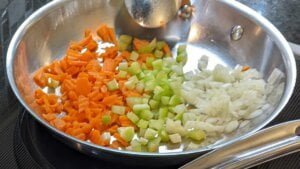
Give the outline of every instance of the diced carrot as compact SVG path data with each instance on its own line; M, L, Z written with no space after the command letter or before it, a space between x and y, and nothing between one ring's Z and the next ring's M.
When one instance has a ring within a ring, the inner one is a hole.
M138 51L139 49L143 47L148 45L149 43L149 42L145 40L141 40L136 38L134 38L133 43L134 50Z
M60 130L64 131L65 129L65 127L66 123L64 122L65 121L59 118L56 118L54 121L54 126Z
M91 86L92 87L89 81L88 82L88 78L78 78L76 81L76 92L80 95L82 95L87 96L91 90Z
M115 63L113 59L108 58L104 60L104 62L102 70L105 71L111 71L111 72L115 71L117 65Z
M113 135L120 144L124 147L128 147L129 145L129 143L128 143L121 137L119 133L117 133L113 134Z
M243 66L242 71L246 71L250 69L250 67L248 66Z
M100 25L99 29L97 31L98 36L104 41L106 42L115 43L113 44L117 45L117 42L114 31L113 29L108 27L107 25L103 24L104 25Z
M41 87L45 87L47 83L47 78L45 76L44 69L42 68L37 71L36 72L34 75L33 79L36 84Z
M165 54L169 54L171 57L171 51L168 45L169 44L164 43L166 44L163 46L163 51Z

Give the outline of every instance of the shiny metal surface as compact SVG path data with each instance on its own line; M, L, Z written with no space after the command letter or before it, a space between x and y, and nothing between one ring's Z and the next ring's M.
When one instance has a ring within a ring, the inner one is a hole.
M20 27L15 34L10 44L7 55L7 74L12 88L18 99L31 114L61 140L70 146L84 153L101 158L111 159L116 156L120 159L126 159L126 162L143 163L147 162L152 165L169 165L182 163L192 159L210 150L226 146L232 142L246 138L263 127L276 117L287 103L293 91L296 78L296 68L293 54L287 42L277 29L269 22L251 9L235 1L229 0L212 0L192 1L195 9L195 13L191 20L183 20L176 17L163 27L154 29L143 28L133 21L122 1L118 0L75 0L71 1L65 0L56 0L46 5L29 17ZM137 37L150 39L154 37L165 40L173 46L183 43L187 44L188 60L185 71L197 68L197 60L204 54L210 57L210 67L219 63L231 67L237 64L248 65L259 70L266 80L275 68L280 69L285 75L283 92L274 91L274 96L270 95L274 101L274 108L267 111L244 127L213 144L206 147L191 151L163 153L142 153L114 150L96 145L76 139L54 128L41 118L33 99L32 93L36 87L32 80L32 73L40 67L48 64L52 61L59 58L64 54L69 42L81 39L86 28L96 30L101 23L105 23L115 28L118 34L126 33ZM230 34L232 27L237 24L243 26L244 30L243 38L238 41L231 41ZM137 156L141 160L136 160Z
M220 168L224 169L247 168L252 167L261 163L293 153L300 151L300 119L295 121L287 122L263 130L243 140L236 143L233 143L222 148L218 149L206 154L183 166L179 169L197 169Z
M176 14L180 6L182 0L131 0L123 0L125 1L125 5L131 17L140 25L144 27L152 28L156 28L164 25L170 21Z

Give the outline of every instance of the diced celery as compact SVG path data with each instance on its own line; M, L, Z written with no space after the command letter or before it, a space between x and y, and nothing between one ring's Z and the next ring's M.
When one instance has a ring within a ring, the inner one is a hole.
M126 62L123 62L119 63L119 68L118 66L119 70L121 70L126 71L128 68L128 63Z
M182 121L182 117L184 113L183 111L182 113L175 114L177 115L173 118L176 120L178 120Z
M143 129L147 129L149 122L143 119L140 119L137 125L139 128Z
M120 78L126 78L127 74L127 72L122 70L120 70L117 76Z
M171 66L172 71L176 73L178 75L183 75L183 67L180 65L175 65Z
M178 63L182 63L184 66L186 63L188 58L186 53L181 53L177 55L176 60Z
M157 138L158 132L156 130L149 128L147 129L146 130L146 131L144 135L145 138L149 140L151 140L155 138L156 136Z
M164 119L168 117L168 108L164 107L166 108L159 108L159 113L158 111L159 117L157 118L161 119Z
M142 47L137 51L140 53L152 53L153 49L154 50L156 46L156 39L154 39L147 45Z
M60 82L51 78L48 78L47 86L53 88L55 88L59 86Z
M168 105L169 103L170 97L166 96L162 96L161 99L161 103L164 105Z
M142 146L141 143L137 140L132 140L130 146L131 144L132 150L132 151L139 152L143 151L142 150Z
M174 119L175 118L175 114L174 113L170 113L170 111L167 115L168 118L170 119Z
M144 89L144 83L142 82L138 82L135 87L136 91L140 93L142 93Z
M152 67L152 63L155 59L152 57L147 57L146 61L146 65L151 68Z
M142 98L138 97L127 97L126 100L127 106L128 104L131 108L136 104L141 104L142 102Z
M156 44L156 49L161 50L162 50L162 49L166 43L167 42L162 41L158 41Z
M159 71L157 75L156 74L156 79L160 80L167 79L168 79L168 74L167 73L163 71Z
M163 67L163 61L160 59L158 59L152 62L153 69L154 68L156 70L161 70Z
M192 139L197 141L201 141L205 139L206 135L204 132L205 131L199 130L191 130L193 131L188 131L188 132L187 136Z
M146 76L144 72L141 72L137 75L138 79L142 79L146 77L144 76Z
M164 93L164 89L162 87L158 86L157 85L154 89L153 93L156 95L158 95L162 93L163 91Z
M153 91L155 87L157 84L155 81L147 81L145 84L145 88L143 89L147 92L148 91Z
M165 128L167 133L173 134L177 133L183 136L186 135L186 129L181 125L181 121L179 120L174 121L170 119L167 119L166 122L166 126Z
M111 111L116 114L122 115L125 114L126 108L127 107L114 105L111 107Z
M161 141L164 142L168 142L169 140L169 136L165 130L160 130L159 135L161 137Z
M154 115L153 114L150 110L142 110L140 114L140 118L147 120L148 120L152 119Z
M153 109L157 109L159 105L159 102L155 100L151 99L149 102L150 108Z
M146 64L147 63L143 63L141 64L141 68L144 72L144 70L148 70L149 69Z
M182 141L181 136L180 134L177 133L169 135L169 138L172 143L180 143Z
M154 152L158 151L159 146L160 144L161 138L159 137L156 138L148 142L147 146L148 150L148 152Z
M120 135L125 141L130 142L133 138L135 133L134 131L134 127L119 127L118 130L118 132Z
M149 120L149 127L153 129L160 130L163 128L164 121L161 119L157 119L159 120Z
M137 52L133 51L132 51L130 56L129 59L133 61L136 61L138 59L139 55Z
M147 121L148 122L147 120L146 122L142 122L145 123L145 124L142 124L146 126L145 128L139 128L139 132L138 135L139 135L139 137L144 137L144 135L146 131L147 125L149 124L147 123L147 125L145 125Z
M161 99L162 95L160 94L154 94L153 97L153 99L157 101L161 101Z
M163 52L159 50L155 50L154 54L156 58L162 58L164 54Z
M151 107L147 104L137 104L133 105L133 111L136 112L140 112L144 110L149 110L150 108Z
M130 121L131 120L133 123L137 123L139 121L139 117L135 114L132 112L128 112L126 115Z
M179 54L183 52L186 52L186 45L180 45L179 47L178 45L177 52Z
M138 62L133 62L128 69L128 71L131 75L135 75L141 72L141 68Z
M102 123L106 125L110 123L111 119L111 116L109 115L103 115L102 118Z
M182 103L182 102L181 98L176 95L174 95L170 98L169 105L174 106Z
M122 51L128 50L129 44L127 44L121 41L119 41L118 44L118 48L121 52Z
M108 90L113 91L119 89L119 87L118 83L114 78L113 80L107 83Z
M149 102L149 98L145 97L143 98L142 99L142 103L144 104L148 104Z
M136 82L132 81L129 80L124 83L124 84L127 89L131 90L135 89L136 85L135 87L135 83Z
M196 119L196 115L193 113L184 113L182 118L182 122L184 126L185 125L187 121L195 120Z
M139 140L138 140L141 145L147 145L148 141L149 140L142 137L140 137Z
M136 77L138 76L132 76L127 80L129 81L133 81L135 83L139 82L138 78Z
M179 104L181 105L176 105L173 110L174 112L178 114L183 113L186 111L186 106L183 104Z
M132 36L126 35L120 35L119 38L119 40L127 44L130 44L132 41Z
M146 98L150 99L151 97L151 96L145 93L144 92L143 97Z

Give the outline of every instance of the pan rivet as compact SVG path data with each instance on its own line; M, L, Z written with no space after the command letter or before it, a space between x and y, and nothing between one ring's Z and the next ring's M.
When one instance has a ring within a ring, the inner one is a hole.
M191 18L192 14L193 13L195 9L194 10L194 6L186 4L181 7L180 8L178 12L178 16L184 19L188 19Z
M231 33L231 39L235 41L240 40L242 38L244 31L243 27L241 25L237 25L233 27Z

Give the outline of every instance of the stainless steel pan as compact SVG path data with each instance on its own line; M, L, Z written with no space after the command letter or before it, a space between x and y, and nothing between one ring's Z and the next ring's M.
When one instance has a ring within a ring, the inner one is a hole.
M197 0L191 1L195 8L192 18L184 20L177 17L161 28L151 29L142 28L132 20L121 0L55 0L43 7L32 15L19 27L10 44L7 55L7 73L11 87L19 100L35 119L45 126L59 139L68 145L82 152L96 157L125 163L159 165L159 166L180 164L188 161L211 150L218 149L234 142L243 140L263 127L278 115L287 103L293 91L296 78L296 68L293 54L286 40L272 24L251 9L235 1L229 0ZM280 69L285 75L283 89L274 91L269 97L274 98L274 108L268 110L262 115L252 121L245 127L229 135L224 139L206 147L191 151L167 153L142 153L114 150L78 140L54 128L41 118L33 104L32 93L36 87L33 83L31 74L40 67L62 56L69 42L73 40L79 40L82 36L82 32L87 28L95 30L101 22L116 28L117 34L126 33L137 37L150 39L154 37L166 40L173 46L179 43L187 43L188 47L189 60L185 70L192 69L202 54L207 54L211 59L213 65L219 63L229 66L233 66L237 64L248 65L259 70L266 80L275 68ZM231 33L234 27L244 30L240 38L234 39Z

